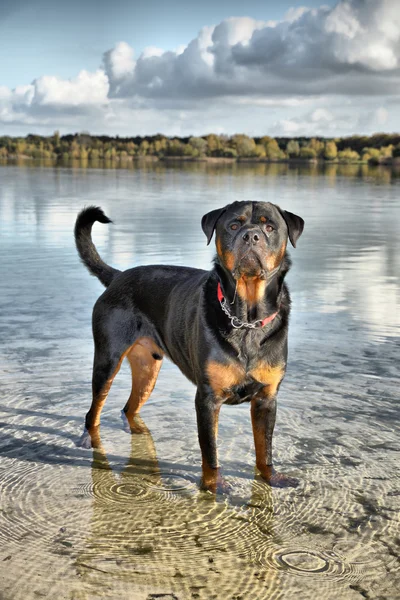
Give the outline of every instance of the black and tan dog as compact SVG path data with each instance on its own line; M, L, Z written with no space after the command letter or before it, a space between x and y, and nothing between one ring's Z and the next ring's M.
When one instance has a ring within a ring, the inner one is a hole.
M272 438L275 421L277 391L286 371L288 325L290 299L284 278L291 264L286 251L288 237L294 247L305 226L303 219L270 203L244 201L234 203L208 213L202 218L202 227L209 244L215 231L217 253L213 270L207 271L186 267L157 265L137 267L121 272L104 263L97 252L91 238L91 230L95 220L105 224L111 222L100 208L90 207L80 212L75 225L75 238L80 257L92 274L96 275L107 289L96 302L93 313L93 330L95 349L92 386L93 399L85 424L92 440L96 438L100 422L100 414L113 381L125 356L129 360L132 373L132 392L123 410L134 432L134 419L153 390L164 355L170 358L197 387L195 402L203 471L202 486L214 491L221 480L218 472L217 443L218 418L221 405L251 402L251 414L256 454L256 465L262 477L272 485L295 485L296 481L272 469Z

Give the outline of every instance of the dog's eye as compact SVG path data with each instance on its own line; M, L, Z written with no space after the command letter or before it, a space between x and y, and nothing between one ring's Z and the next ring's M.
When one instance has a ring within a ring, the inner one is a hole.
M267 225L266 227L266 231L269 233L273 231L274 229L272 225Z
M239 228L239 224L235 223L233 224L229 227L233 230L237 230Z

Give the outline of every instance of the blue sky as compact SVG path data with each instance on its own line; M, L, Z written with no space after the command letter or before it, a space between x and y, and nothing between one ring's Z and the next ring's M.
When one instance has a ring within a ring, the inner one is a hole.
M117 0L112 3L101 0L59 2L47 0L2 0L0 7L0 49L2 60L0 75L0 134L23 135L29 132L43 133L81 131L125 135L163 133L170 135L243 132L253 135L343 135L400 130L400 15L398 0L263 1L243 0L189 2L185 0L170 2Z

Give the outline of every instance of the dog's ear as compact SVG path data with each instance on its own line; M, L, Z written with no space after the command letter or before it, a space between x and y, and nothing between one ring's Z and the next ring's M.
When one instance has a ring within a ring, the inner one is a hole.
M291 243L293 247L296 247L296 243L298 239L302 233L304 228L304 220L300 217L290 212L277 207L280 213L284 219L286 223L288 230L289 238Z
M218 220L221 216L227 209L224 207L219 209L214 210L206 214L202 218L201 225L204 232L207 238L207 244L208 246L211 240Z

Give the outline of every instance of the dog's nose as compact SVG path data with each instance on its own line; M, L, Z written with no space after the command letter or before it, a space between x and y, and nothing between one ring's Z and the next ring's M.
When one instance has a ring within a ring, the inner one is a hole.
M259 233L258 235L257 231L252 230L248 230L242 235L243 240L247 243L257 244L260 238Z

